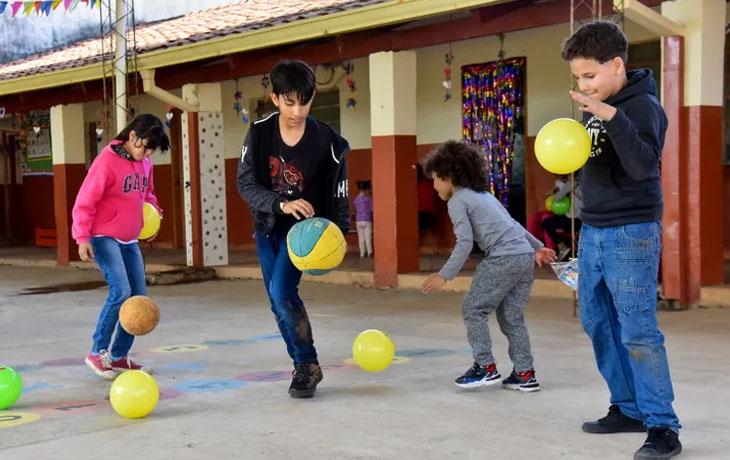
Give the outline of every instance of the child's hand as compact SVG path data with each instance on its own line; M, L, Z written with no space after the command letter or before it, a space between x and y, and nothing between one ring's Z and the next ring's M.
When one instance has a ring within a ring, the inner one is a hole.
M610 121L615 116L617 109L610 105L589 96L587 96L575 91L570 91L571 98L579 104L579 109L584 112L588 112L593 114L604 121Z
M535 261L538 267L542 267L543 264L547 264L551 263L555 261L557 257L555 251L549 248L544 247L540 249L537 249L534 254Z
M78 250L79 256L82 261L88 261L93 260L94 256L92 246L88 243L81 243Z
M314 210L312 205L307 201L303 199L299 199L297 200L289 201L284 204L281 209L284 214L293 215L297 220L301 220L303 218L310 218L314 216Z
M446 283L446 279L439 274L438 273L434 273L427 278L424 282L422 288L422 292L427 294L435 290L439 290Z

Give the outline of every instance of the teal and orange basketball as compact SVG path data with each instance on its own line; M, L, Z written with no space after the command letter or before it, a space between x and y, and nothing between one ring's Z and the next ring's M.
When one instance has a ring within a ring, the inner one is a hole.
M347 247L345 238L341 230L332 222L324 218L315 217L296 223L289 231L287 237L288 254L295 267L305 273L313 275L320 275L328 272L339 266L344 258Z

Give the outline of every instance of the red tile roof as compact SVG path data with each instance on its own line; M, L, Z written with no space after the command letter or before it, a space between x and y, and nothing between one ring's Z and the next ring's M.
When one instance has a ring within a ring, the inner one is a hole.
M388 0L248 0L221 6L217 8L191 13L177 18L136 26L136 47L139 54L164 48L169 48L220 37L359 8L384 2ZM99 62L102 58L101 42L98 37L75 43L61 49L0 65L0 80L9 80L20 77L78 67ZM130 48L132 45L132 35L129 31L128 38Z

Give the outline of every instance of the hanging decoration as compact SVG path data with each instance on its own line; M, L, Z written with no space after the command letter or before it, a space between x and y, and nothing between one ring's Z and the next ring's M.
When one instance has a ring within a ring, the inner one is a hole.
M234 102L233 107L237 115L246 126L249 122L249 113L247 109L241 105L241 100L243 96L242 92L239 89L239 80L236 78L235 83Z
M12 17L16 17L21 10L23 15L28 16L34 12L38 15L44 15L48 16L51 12L59 8L59 6L63 6L64 11L74 11L80 3L87 5L90 9L100 5L101 0L55 0L33 1L6 1L0 0L0 16L7 10Z
M174 111L173 113L174 106L171 104L167 104L165 118L166 116L165 124L168 129L172 129L172 120L174 117Z
M354 78L354 65L352 62L348 62L342 65L345 71L347 88L348 86L350 93L353 93L357 90L356 85ZM355 98L353 94L346 100L346 109L355 108L357 104L357 100Z
M263 88L265 93L269 92L268 91L268 87L270 83L270 79L269 79L268 75L264 75L261 80L261 85Z
M444 101L445 102L451 99L452 95L452 63L454 58L451 47L451 43L449 43L449 49L444 58L445 63L444 72L444 79L442 82L442 86L445 88Z
M102 137L104 130L103 128L96 128L95 133L96 131L96 140L97 144L101 142L103 138Z
M6 114L6 110L4 106L0 106L0 119L2 119L4 118Z
M482 64L462 66L462 85L463 135L464 139L481 147L486 159L490 190L507 208L509 190L512 172L512 161L514 153L514 138L517 121L523 116L524 98L525 58L500 59L500 60ZM499 57L503 57L502 50Z

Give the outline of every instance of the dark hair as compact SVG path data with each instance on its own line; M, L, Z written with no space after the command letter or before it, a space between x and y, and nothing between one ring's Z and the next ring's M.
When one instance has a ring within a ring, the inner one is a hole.
M130 131L134 131L139 139L146 139L146 148L154 150L159 148L162 152L169 150L170 146L169 138L165 131L162 121L157 117L151 114L141 114L134 118L130 124L114 137L115 140L125 141L129 140Z
M360 191L367 191L371 190L371 181L369 180L364 180L356 182L357 188Z
M563 43L562 54L562 58L567 61L579 58L596 60L600 64L606 63L616 57L620 57L626 65L628 58L628 43L626 37L623 32L616 24L606 21L595 21L582 26L569 38Z
M310 66L303 61L293 60L280 60L273 68L270 73L270 77L273 93L278 96L297 97L301 104L307 104L312 99L316 86L316 81L314 72Z
M438 148L427 155L423 162L424 171L427 176L434 174L442 179L450 179L453 185L470 189L480 192L488 192L489 188L486 171L486 165L484 157L475 146L462 141L460 142L451 140L441 144Z

